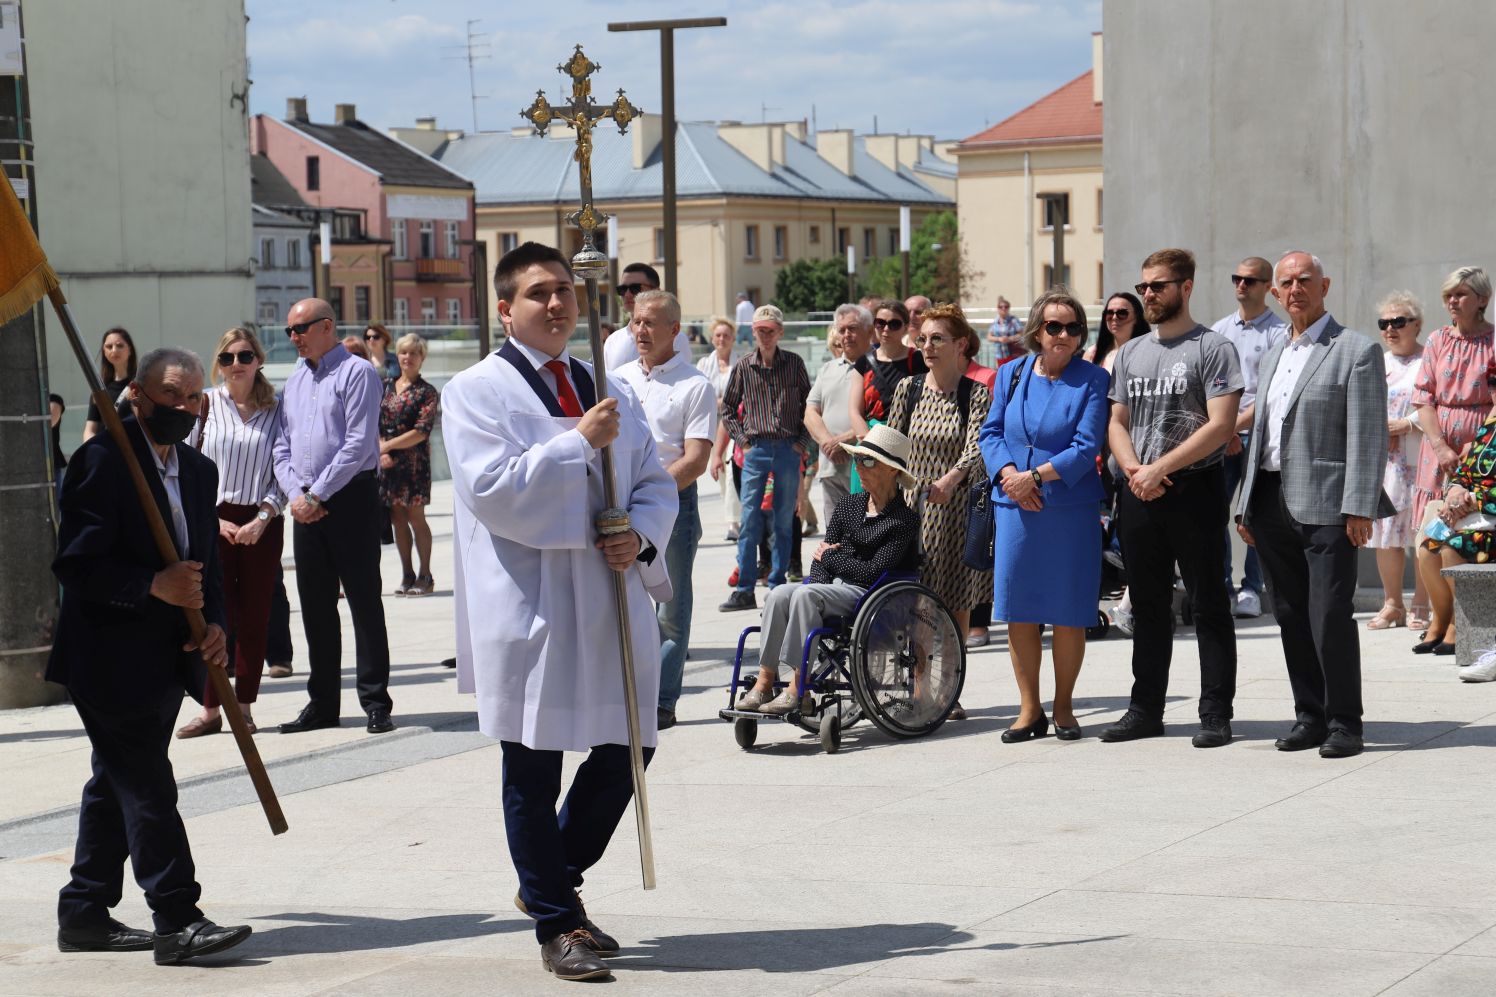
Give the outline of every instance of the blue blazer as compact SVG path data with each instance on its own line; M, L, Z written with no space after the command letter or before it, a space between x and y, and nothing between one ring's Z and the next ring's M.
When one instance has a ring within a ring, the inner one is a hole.
M1009 464L1024 472L1051 462L1061 480L1042 484L1042 497L1045 505L1070 505L1102 502L1104 494L1096 463L1106 432L1109 410L1108 395L1110 375L1101 367L1076 357L1069 362L1055 383L1055 395L1040 417L1041 404L1031 403L1026 426L1023 411L1035 374L1033 356L1015 362L1023 367L1018 383L1009 396L1013 374L1006 365L998 370L994 402L980 431L979 441L996 505L1017 506L998 485L1000 470Z
M62 584L61 608L46 676L91 703L145 705L184 688L196 698L202 697L206 676L199 654L180 650L191 639L183 611L148 594L153 577L164 565L152 540L124 460L112 438L102 431L81 447L68 463L60 495L61 517L53 571ZM216 503L218 475L215 464L185 444L178 444L179 485L190 536L188 559L203 563L204 616L209 623L224 624ZM166 492L139 424L133 416L124 419L125 428L168 531L172 521Z

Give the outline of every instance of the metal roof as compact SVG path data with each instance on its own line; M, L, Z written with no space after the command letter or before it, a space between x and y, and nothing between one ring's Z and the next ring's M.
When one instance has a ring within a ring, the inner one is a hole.
M866 153L861 138L855 138L854 176L848 178L807 143L785 133L785 162L766 171L719 136L715 122L682 122L677 125L676 187L680 198L736 196L880 201L950 206L955 202L920 182L916 169L891 170ZM443 165L473 181L478 205L571 202L578 196L572 142L561 138L484 132L447 141L434 155ZM601 126L593 134L593 189L597 201L661 198L663 170L660 145L653 148L640 169L633 168L633 137ZM928 165L923 154L917 170L955 176L955 167L930 154Z

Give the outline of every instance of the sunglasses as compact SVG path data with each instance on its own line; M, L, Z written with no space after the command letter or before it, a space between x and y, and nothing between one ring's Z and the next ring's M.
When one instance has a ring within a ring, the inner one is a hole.
M289 325L284 329L288 338L303 335L312 327L323 321L329 321L326 319L318 319L305 322Z
M1169 280L1157 280L1139 283L1134 286L1135 293L1141 297L1151 291L1155 294L1161 294L1170 284L1181 284L1184 282L1180 279L1171 279Z
M383 337L377 333L369 333L364 336L365 342L383 342Z
M217 355L217 360L220 367L231 367L237 361L240 365L248 366L254 363L258 358L252 350L243 350L235 352L222 352Z
M855 463L861 468L870 469L875 467L882 463L878 458L864 455L857 455L854 459Z
M1392 318L1382 318L1377 320L1377 325L1378 329L1384 331L1389 328L1400 330L1404 328L1412 319L1405 316L1399 316Z
M1132 316L1129 309L1108 309L1103 312L1103 319L1126 319Z
M1077 338L1083 336L1086 332L1086 325L1078 321L1067 323L1052 320L1044 323L1043 330L1054 337L1063 334Z
M1264 279L1251 276L1246 276L1238 274L1232 274L1230 279L1233 285L1245 285L1249 288L1260 283L1267 283Z
M629 284L620 284L617 288L617 292L620 297L630 294L638 295L644 291L652 289L651 285L640 283L631 283Z
M903 320L896 318L890 320L874 319L874 327L878 330L887 330L896 332L902 330L904 326Z

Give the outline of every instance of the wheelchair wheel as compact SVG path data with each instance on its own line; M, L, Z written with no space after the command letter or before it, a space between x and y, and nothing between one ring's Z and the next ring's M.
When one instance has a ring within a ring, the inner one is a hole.
M822 729L822 719L829 715L837 715L841 729L849 728L861 720L863 716L863 710L850 692L843 688L839 698L833 702L829 697L813 697L817 704L815 713L809 714L800 714L796 723L804 730L817 735Z
M739 747L746 751L751 749L755 744L758 726L758 721L746 718L738 718L733 725L734 736Z
M839 714L835 711L822 712L819 728L820 741L823 749L828 754L835 753L839 750L841 742L841 723Z
M853 685L859 704L874 724L893 737L909 738L927 735L942 724L960 696L965 674L965 634L959 631L950 611L931 590L914 581L899 581L875 590L864 602L853 625L851 663Z

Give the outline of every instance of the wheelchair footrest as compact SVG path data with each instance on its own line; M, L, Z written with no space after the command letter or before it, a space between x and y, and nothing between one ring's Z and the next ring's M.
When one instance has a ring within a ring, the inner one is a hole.
M779 721L794 722L799 720L803 715L796 711L780 715L763 713L758 711L731 709L724 709L718 711L719 719L730 722L740 719L747 719L766 722Z

